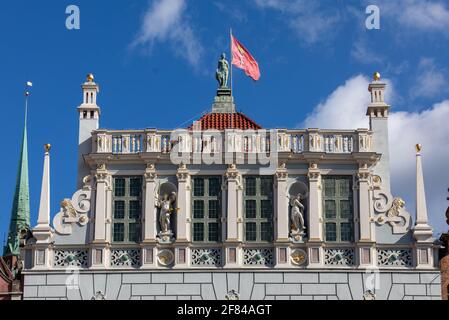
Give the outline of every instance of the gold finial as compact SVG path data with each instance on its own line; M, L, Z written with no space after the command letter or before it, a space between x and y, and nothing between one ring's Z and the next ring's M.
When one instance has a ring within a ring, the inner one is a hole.
M417 153L421 152L422 148L422 145L420 144L416 144L415 147Z
M373 75L373 80L375 81L379 81L381 78L381 76L379 72L375 72Z
M89 82L93 82L94 78L94 75L91 73L90 72L87 76L87 81Z
M45 144L44 147L46 152L49 152L51 148L51 144Z

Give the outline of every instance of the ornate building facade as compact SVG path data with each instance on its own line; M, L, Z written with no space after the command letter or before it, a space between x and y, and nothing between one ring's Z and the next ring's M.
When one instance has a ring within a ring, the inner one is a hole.
M211 111L187 128L174 130L153 129L131 130L108 130L99 128L100 108L97 104L98 85L91 74L82 86L83 101L79 108L78 189L73 196L62 201L60 210L50 221L50 145L46 146L40 206L37 224L25 249L24 299L366 299L441 299L441 285L438 264L438 247L428 223L421 162L421 146L417 146L417 205L413 223L402 199L390 193L388 129L389 106L384 100L386 85L377 73L369 86L371 102L366 108L371 127L354 130L298 129L265 129L244 114L237 112L231 90L224 85L218 89Z

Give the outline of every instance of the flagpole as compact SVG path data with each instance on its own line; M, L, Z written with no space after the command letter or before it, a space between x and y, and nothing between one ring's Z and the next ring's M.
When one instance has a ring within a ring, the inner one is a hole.
M232 61L233 57L232 52L232 28L230 28L230 80L231 96L233 92L233 68Z

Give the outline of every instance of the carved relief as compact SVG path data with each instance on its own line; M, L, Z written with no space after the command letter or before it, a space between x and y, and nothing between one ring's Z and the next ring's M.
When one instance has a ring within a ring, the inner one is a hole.
M390 224L392 228L393 234L403 234L410 230L410 224L411 216L405 209L405 201L398 197L393 197L389 192L382 189L382 182L379 176L374 176L372 180L374 189L373 193L374 203L374 208L377 213L374 221L379 225Z
M377 260L378 266L397 267L412 267L413 263L412 254L412 250L408 249L378 249L377 256Z
M63 199L60 204L61 209L56 215L53 221L53 224L56 232L61 235L70 235L72 232L72 228L75 223L82 227L86 225L89 221L88 213L89 213L91 205L91 191L92 187L91 184L92 180L90 176L86 176L83 180L84 185L83 188L74 193L71 199Z
M222 263L221 253L221 249L217 248L211 248L209 249L192 249L191 252L192 262L192 266L211 266L220 267Z
M340 266L350 266L354 265L354 249L350 248L345 248L347 249L325 249L324 252L324 261L325 265Z
M274 258L273 249L269 248L261 248L259 249L244 249L243 251L243 255L244 265L253 266L272 266L274 263Z

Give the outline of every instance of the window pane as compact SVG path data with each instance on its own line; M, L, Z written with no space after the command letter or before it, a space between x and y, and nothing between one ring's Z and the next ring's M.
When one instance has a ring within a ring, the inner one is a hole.
M203 196L204 194L204 179L200 178L195 178L194 181L194 196Z
M271 222L263 222L265 223L261 223L261 240L264 241L271 241L272 239Z
M209 200L209 210L208 215L209 213L209 218L218 218L219 216L219 201L217 200Z
M118 242L123 242L124 240L124 224L122 223L114 223L113 228L113 241Z
M116 197L125 196L125 179L123 178L115 178L114 188Z
M261 195L266 196L270 196L272 195L273 187L273 183L272 178L262 178L260 179L261 183Z
M336 224L334 223L326 223L326 229L325 227L326 233L326 241L335 241L337 240L336 229Z
M271 218L272 216L272 208L273 208L271 200L262 200L261 203L261 217L264 218Z
M247 223L246 224L246 241L256 241L256 223L249 222Z
M353 217L352 216L352 212L349 200L340 200L340 217L345 219Z
M350 223L341 223L341 241L352 241L352 224Z
M138 223L130 223L129 226L129 241L132 242L139 242L140 238L140 224Z
M331 218L329 219L336 218L336 205L335 200L325 200L325 218Z
M335 179L333 178L325 178L324 181L324 186L325 196L329 196L331 197L335 196Z
M125 202L120 200L121 201L118 200L114 201L114 219L124 219L125 215Z
M205 218L204 217L204 201L202 200L194 200L193 217L199 219Z
M193 241L204 241L204 227L203 223L194 223L193 226Z
M256 218L256 200L246 200L245 203L245 214L246 218Z
M246 177L245 180L245 195L250 196L255 196L256 194L256 179L253 177Z
M129 201L129 219L139 219L141 210L140 201L137 201L133 200L131 201Z
M131 178L130 181L130 196L134 196L136 197L140 196L142 187L141 184L141 179L139 178Z
M209 196L218 196L220 193L221 187L219 178L209 178Z
M339 190L339 195L343 197L348 197L350 194L350 182L349 178L343 178L338 180Z
M219 240L219 232L218 223L209 223L208 228L209 229L208 236L209 241L216 242Z

